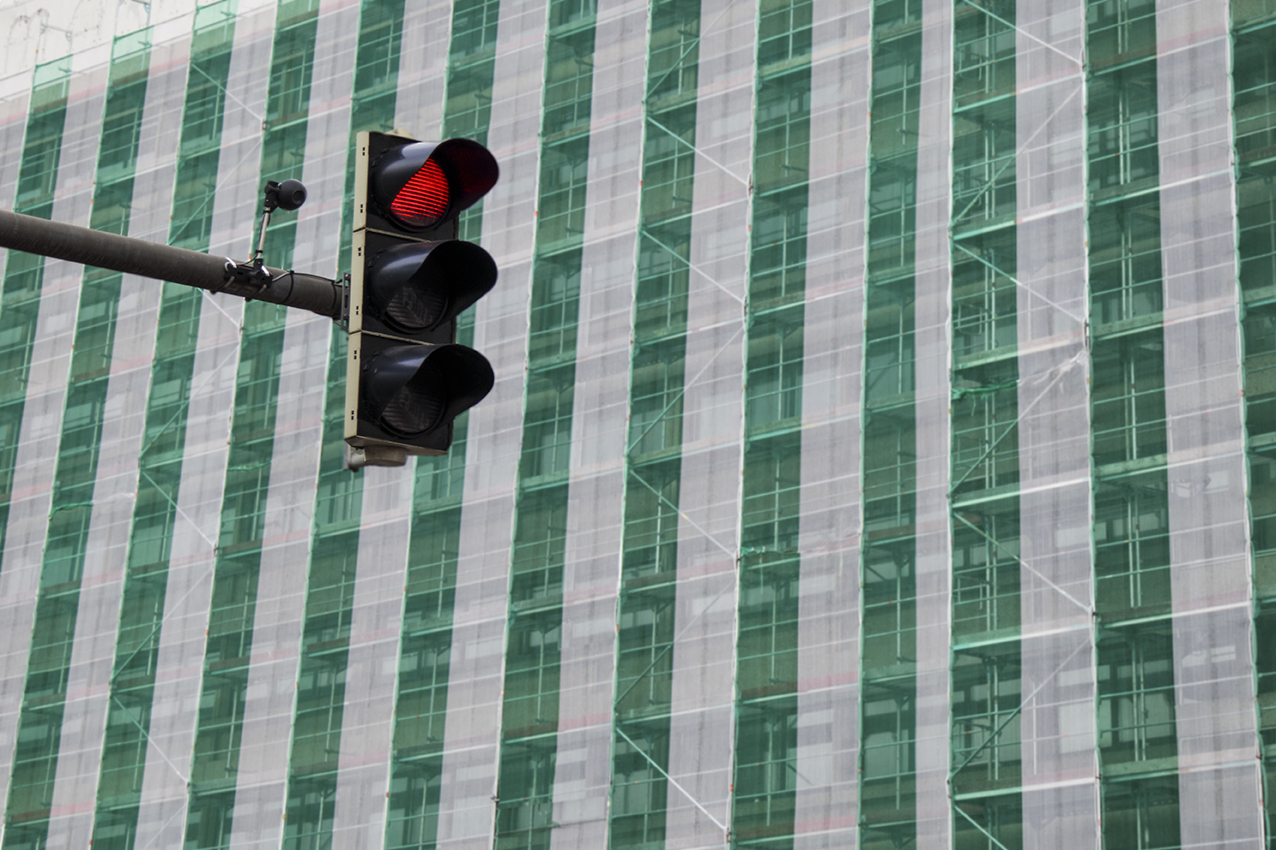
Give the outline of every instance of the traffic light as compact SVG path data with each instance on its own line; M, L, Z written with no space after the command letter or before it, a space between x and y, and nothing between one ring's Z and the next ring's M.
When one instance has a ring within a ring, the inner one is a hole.
M403 465L407 455L443 455L451 444L453 419L486 396L495 381L491 366L481 354L456 343L456 318L491 289L497 278L496 264L480 246L459 240L458 215L490 190L500 174L495 159L480 143L463 139L424 143L401 135L365 132L358 135L350 294L345 439L352 448L350 465Z

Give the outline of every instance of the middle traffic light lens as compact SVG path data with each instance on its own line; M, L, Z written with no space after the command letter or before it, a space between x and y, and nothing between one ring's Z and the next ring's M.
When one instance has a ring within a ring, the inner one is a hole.
M442 242L417 242L380 247L386 243L369 241L367 250L371 257L366 266L363 281L368 318L385 324L376 332L411 335L441 333L445 339L431 337L431 341L451 341L452 333L447 326L461 312L489 291L496 281L496 266L489 254L477 245L457 240Z
M449 190L447 178L440 166L432 159L428 159L396 195L390 205L391 211L397 218L410 227L427 227L441 220L448 210L449 200Z
M385 309L386 315L392 324L409 332L416 332L433 326L447 307L446 299L436 291L410 286L402 286L397 290Z
M382 422L392 431L405 436L414 436L431 429L435 426L444 410L443 400L434 388L426 389L413 383L408 383L396 392L390 399L381 415Z

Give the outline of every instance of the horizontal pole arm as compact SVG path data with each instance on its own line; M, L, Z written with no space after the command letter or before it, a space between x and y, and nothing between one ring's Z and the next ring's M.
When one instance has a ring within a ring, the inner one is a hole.
M28 216L0 209L0 247L21 251L160 280L306 310L339 321L343 318L344 287L339 282L314 275L263 267L257 274L245 273L245 266L227 258Z

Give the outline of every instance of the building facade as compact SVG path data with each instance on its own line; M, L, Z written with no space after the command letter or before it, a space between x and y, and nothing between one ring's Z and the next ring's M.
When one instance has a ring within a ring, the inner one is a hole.
M496 388L459 422L450 455L353 473L343 467L345 331L314 315L17 253L5 257L0 285L0 728L2 848L627 848L962 848L1269 848L1268 777L1276 768L1276 368L1276 1L1242 0L218 0L0 81L0 203L21 212L238 258L251 253L264 180L303 179L311 196L298 213L276 215L265 245L269 264L329 276L349 268L354 134L399 127L420 138L473 137L493 150L503 177L461 227L497 259L498 287L466 314L459 336L493 362Z

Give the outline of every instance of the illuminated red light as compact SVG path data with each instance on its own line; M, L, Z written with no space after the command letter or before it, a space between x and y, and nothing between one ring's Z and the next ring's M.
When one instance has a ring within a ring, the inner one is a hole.
M438 221L446 214L449 204L449 189L447 180L441 168L432 159L428 159L397 194L391 204L391 213L406 225L414 227L427 227Z

